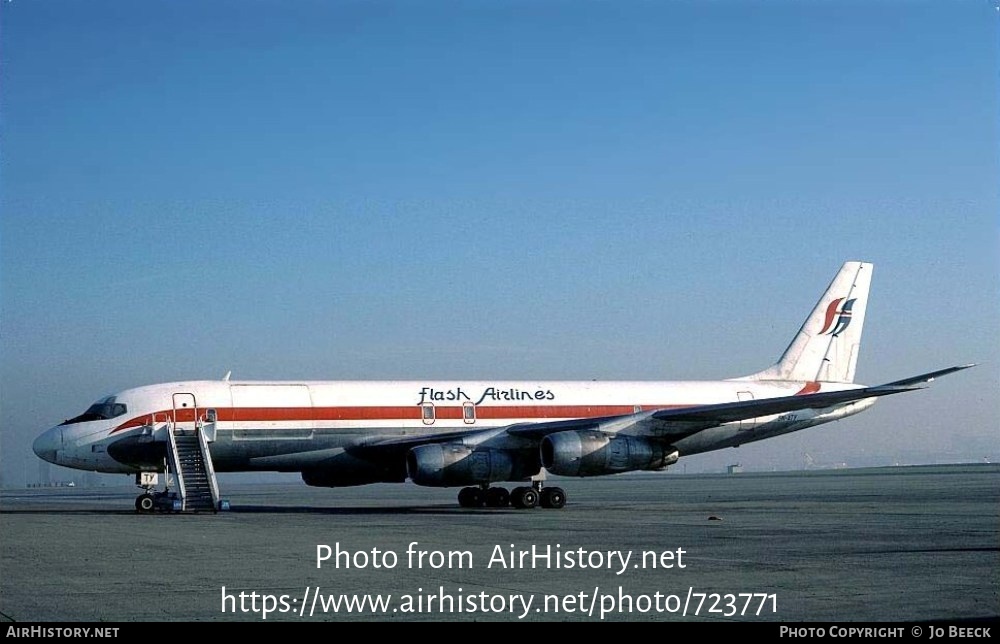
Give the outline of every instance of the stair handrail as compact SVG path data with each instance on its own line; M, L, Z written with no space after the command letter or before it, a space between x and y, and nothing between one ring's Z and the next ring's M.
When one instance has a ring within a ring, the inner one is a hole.
M213 460L211 455L208 441L200 425L196 431L201 452L203 464L206 471L212 498L213 511L217 511L219 508L220 497Z
M176 487L181 500L181 510L186 510L186 490L184 482L184 478L180 463L177 444L174 432L174 428L168 426L167 431L169 446L169 464L174 476Z

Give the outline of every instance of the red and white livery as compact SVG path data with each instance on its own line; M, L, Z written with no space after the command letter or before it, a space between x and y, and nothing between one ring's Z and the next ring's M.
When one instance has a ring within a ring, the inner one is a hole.
M567 496L561 488L544 486L544 473L585 477L639 470L663 470L683 456L761 440L850 416L873 405L877 397L911 390L935 378L972 365L954 367L874 387L853 383L872 274L871 263L846 262L776 364L758 373L722 381L606 382L580 381L337 381L270 382L200 381L167 383L129 389L97 401L82 414L44 432L33 444L37 456L58 465L101 472L135 473L172 472L177 486L184 486L184 438L201 447L202 468L215 486L215 471L297 471L308 485L334 487L410 480L419 485L464 487L458 498L463 506L563 507ZM137 509L152 510L152 494L137 499ZM495 483L521 482L512 493Z

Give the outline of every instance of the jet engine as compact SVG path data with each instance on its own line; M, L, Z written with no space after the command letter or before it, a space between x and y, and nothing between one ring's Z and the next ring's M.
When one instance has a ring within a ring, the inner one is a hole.
M525 459L516 458L517 454L511 451L486 448L474 448L459 444L429 444L412 448L408 453L406 461L408 475L413 482L421 486L443 487L486 484L493 482L515 480L534 474L535 472L524 473L519 471L525 469Z
M543 438L540 445L541 464L550 472L557 475L587 477L604 475L637 470L660 470L677 461L679 457L678 451L665 444L645 438L630 436L612 436L599 431L566 431L548 435Z
M307 485L317 487L345 487L363 485L381 482L405 482L405 473L402 462L389 465L380 464L356 457L349 453L345 452L327 460L321 465L301 470L301 477Z

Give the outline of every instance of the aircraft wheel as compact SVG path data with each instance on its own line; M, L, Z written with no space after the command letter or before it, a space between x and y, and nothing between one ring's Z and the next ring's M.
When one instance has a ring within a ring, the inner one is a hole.
M461 490L458 495L458 501L460 506L465 508L480 507L483 505L484 500L482 491L477 487L466 487Z
M566 502L566 495L564 489L557 487L548 487L543 489L540 495L540 503L541 507L551 509L559 509L563 508Z
M153 496L147 493L138 496L135 501L135 507L138 512L147 513L153 512L155 505Z
M486 507L497 508L506 507L510 505L510 494L507 489L500 487L491 487L486 491L485 500Z
M537 506L539 499L539 494L533 487L518 487L513 490L511 494L511 503L515 508L522 509L530 509Z

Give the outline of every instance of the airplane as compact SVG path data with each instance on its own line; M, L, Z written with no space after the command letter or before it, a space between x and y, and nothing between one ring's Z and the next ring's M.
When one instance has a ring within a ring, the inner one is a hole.
M715 381L542 382L478 381L230 381L228 373L223 380L178 382L138 387L99 399L81 414L43 432L32 446L41 459L58 465L97 472L134 474L143 491L134 502L138 512L221 509L215 472L256 471L299 472L307 486L337 487L409 480L421 486L462 488L457 497L461 507L563 508L568 496L563 488L545 485L547 474L585 478L641 470L663 470L685 456L763 440L851 416L871 407L879 397L911 391L934 379L975 365L955 366L871 387L853 383L874 265L852 260L842 266L777 363L747 376ZM160 472L167 473L167 489L153 493ZM518 483L512 491L497 483Z

